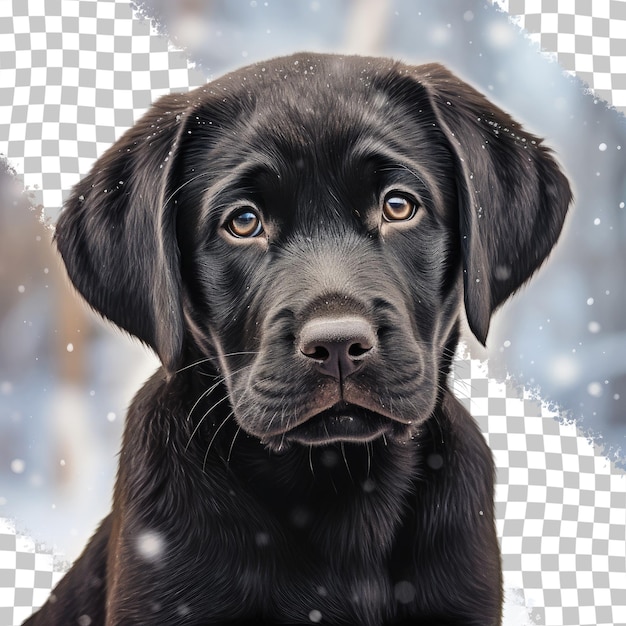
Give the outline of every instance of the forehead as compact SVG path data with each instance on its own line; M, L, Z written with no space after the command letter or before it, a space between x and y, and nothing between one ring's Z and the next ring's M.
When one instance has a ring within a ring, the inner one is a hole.
M388 60L317 55L297 55L251 66L227 75L208 86L206 102L208 113L218 117L218 125L228 131L227 135L245 148L248 142L257 151L268 142L289 149L295 147L310 149L322 143L332 148L349 145L364 135L374 138L393 140L404 132L408 140L419 128L410 121L420 118L425 122L433 121L434 117L424 90L417 81L410 80L398 64ZM424 131L427 123L420 125Z
M417 82L407 79L391 65L381 66L363 59L313 61L301 57L246 68L210 84L204 91L203 102L196 109L196 120L207 132L205 138L195 137L192 154L201 156L211 171L203 182L216 181L221 188L220 179L231 189L245 190L262 185L264 189L297 193L306 190L320 193L322 188L331 193L360 186L372 170L402 172L407 179L419 178L423 186L435 188L443 170L451 164L447 142L438 125L425 93Z

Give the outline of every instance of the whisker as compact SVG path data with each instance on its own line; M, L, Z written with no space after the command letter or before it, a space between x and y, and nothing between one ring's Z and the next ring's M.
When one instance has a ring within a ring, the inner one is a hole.
M218 357L212 355L208 355L176 370L175 374L177 374L192 368L197 367L203 364L208 362L219 361ZM259 354L259 351L241 351L237 352L227 353L223 355L226 358L237 356L248 355L255 355Z
M234 414L231 410L215 431L209 443L205 453L203 462L202 471L204 472L206 468L206 464L209 452L215 439L217 435L221 429Z
M309 452L308 457L309 461L309 465L311 472L312 476L315 478L314 468L313 465L312 458L312 454L313 444L309 445Z
M344 442L341 442L340 447L345 466L351 481L354 485L354 480L350 471L349 466L346 455L345 450Z
M227 466L229 465L235 441L241 429L239 425L233 437L229 450L227 458Z
M220 380L212 386L202 392L188 413L186 421L190 420L194 411L200 402L205 398L220 384L221 384L222 380Z
M228 396L225 395L212 405L203 415L198 422L198 423L191 434L187 443L185 447L185 451L187 451L195 434L196 434L202 424L211 411L224 401L228 400ZM229 414L226 419L235 413L231 410ZM223 425L226 420L224 420Z
M187 417L187 421L189 421L194 411L200 402L209 395L213 391L223 383L227 381L228 378L233 376L241 372L246 369L250 365L247 365L226 375L216 377L216 382L210 387L203 391L190 410Z
M215 360L215 357L211 356L207 356L182 367L175 371L175 374L178 374L189 369L196 367L205 363L211 361Z
M192 182L200 178L208 175L209 171L204 171L194 176L177 187L168 197L165 201L164 206L167 206L168 204L176 194L186 186Z

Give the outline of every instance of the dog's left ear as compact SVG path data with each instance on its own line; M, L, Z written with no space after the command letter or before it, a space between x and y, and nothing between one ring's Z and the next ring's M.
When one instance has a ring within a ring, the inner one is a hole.
M524 283L544 261L559 237L572 196L569 184L548 148L542 145L542 140L523 130L520 125L469 85L437 63L418 67L417 79L426 90L441 128L449 140L457 161L461 243L463 260L465 309L471 330L481 343L485 343L493 311Z
M185 126L188 101L183 95L173 94L162 98L98 160L89 174L73 189L56 226L55 239L71 280L84 298L96 311L153 348L169 372L174 371L181 355L184 334L175 204L171 199L180 182L175 172L178 142Z

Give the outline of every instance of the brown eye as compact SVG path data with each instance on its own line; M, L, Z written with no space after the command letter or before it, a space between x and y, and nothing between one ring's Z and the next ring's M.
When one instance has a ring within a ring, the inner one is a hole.
M413 218L417 210L417 204L415 201L394 192L387 195L385 198L383 206L383 215L385 220L389 222L396 221L406 221Z
M245 207L241 209L227 222L226 227L230 234L238 238L253 238L259 236L263 231L262 223L255 210L250 207Z

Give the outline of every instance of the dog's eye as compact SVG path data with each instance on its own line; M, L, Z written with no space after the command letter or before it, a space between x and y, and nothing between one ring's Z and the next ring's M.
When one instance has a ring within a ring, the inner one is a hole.
M413 218L417 211L418 203L403 195L394 192L387 195L384 200L383 207L383 215L385 220L389 222L398 221L406 221Z
M255 210L250 207L243 207L227 222L226 226L231 235L238 238L251 238L259 236L263 231L262 223Z

